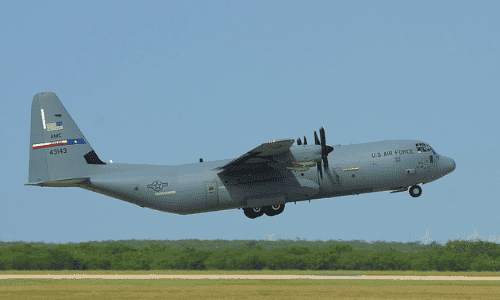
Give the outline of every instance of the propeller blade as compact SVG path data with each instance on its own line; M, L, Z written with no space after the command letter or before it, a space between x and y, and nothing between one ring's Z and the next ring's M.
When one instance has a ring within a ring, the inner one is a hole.
M304 138L304 145L307 145L307 140L305 135Z
M316 131L314 131L315 143L316 145L320 145L320 142L317 135Z
M321 168L321 162L325 163L324 164L323 166L326 173L328 174L329 172L328 154L334 150L334 148L333 147L326 144L325 130L323 126L319 129L320 135L320 139L319 139L316 131L314 131L315 143L317 145L321 145L321 157L322 157L321 161L317 163L318 172L320 173L320 177L323 178L323 168ZM305 140L305 135L304 138Z
M302 140L301 142L300 136L297 140L297 145L302 145Z
M326 145L325 130L323 126L322 126L319 131L320 131L320 135L321 143L322 148L324 148Z
M322 159L324 163L324 168L326 173L329 173L329 167L328 158L328 154L334 150L335 149L331 146L327 145L326 144L325 130L323 126L322 126L319 131L320 131L321 144L322 148Z

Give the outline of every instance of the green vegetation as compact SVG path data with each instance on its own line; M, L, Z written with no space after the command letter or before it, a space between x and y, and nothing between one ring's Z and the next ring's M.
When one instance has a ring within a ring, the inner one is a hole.
M428 245L417 243L402 243L377 241L373 243L358 241L345 242L339 241L328 241L282 240L276 241L258 240L238 240L234 241L216 240L211 241L189 240L170 241L142 240L88 242L73 244L56 244L13 242L0 242L0 270L376 270L380 271L391 270L438 271L500 271L500 244L481 241L451 241L443 245L434 242Z

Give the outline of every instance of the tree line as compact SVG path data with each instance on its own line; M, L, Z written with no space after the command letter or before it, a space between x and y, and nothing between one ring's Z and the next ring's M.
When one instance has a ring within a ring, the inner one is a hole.
M278 241L252 240L227 241L223 240L206 241L194 240L166 241L154 240L139 241L133 240L87 242L79 243L55 244L16 242L0 242L0 270L383 270L448 271L500 271L500 244L483 241L450 241L443 245L434 242L428 245L412 242L407 243L383 242L368 243L360 241L345 242L328 241L282 240Z

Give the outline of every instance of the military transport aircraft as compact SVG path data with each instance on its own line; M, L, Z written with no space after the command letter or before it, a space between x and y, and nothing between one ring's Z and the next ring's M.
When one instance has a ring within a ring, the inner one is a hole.
M106 163L99 158L55 94L51 92L43 92L35 95L32 103L29 166L29 184L44 187L78 187L156 210L180 214L185 214L241 208L247 217L253 219L263 215L274 216L283 212L286 203L381 191L402 192L409 190L411 197L419 197L423 192L419 185L434 181L455 170L456 166L453 159L439 155L427 143L416 140L394 140L332 147L326 144L324 127L319 130L319 137L314 130L314 145L308 145L306 138L278 140L265 143L234 159L205 162L173 166L161 165Z

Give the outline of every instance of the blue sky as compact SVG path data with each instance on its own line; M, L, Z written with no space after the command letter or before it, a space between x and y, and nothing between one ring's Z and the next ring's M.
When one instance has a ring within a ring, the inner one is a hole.
M4 4L0 14L0 141L0 189L0 241L76 242L114 239L288 239L418 241L424 242L474 238L500 243L498 186L499 170L500 19L500 1L142 1L26 2L17 1ZM328 144L346 144L395 139L419 139L427 142L441 155L453 157L458 168L446 177L424 186L422 197L413 198L407 193L390 194L386 192L319 200L288 205L280 216L249 220L240 209L185 216L159 212L77 188L41 188L24 186L28 179L30 105L34 94L44 91L55 92L101 159L117 162L173 165L237 157L268 140L304 136L313 139L313 131L324 125Z

